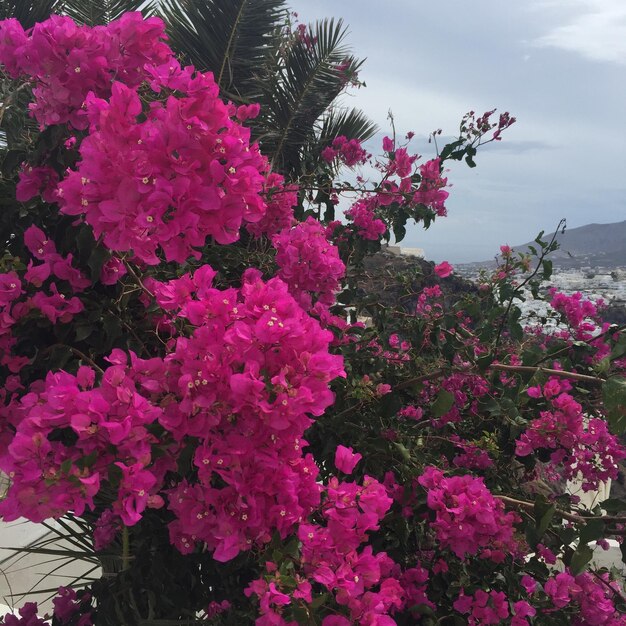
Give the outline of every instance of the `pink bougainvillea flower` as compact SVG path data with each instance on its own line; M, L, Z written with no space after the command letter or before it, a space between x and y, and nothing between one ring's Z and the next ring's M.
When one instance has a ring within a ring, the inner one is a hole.
M358 453L354 453L352 448L339 445L336 450L335 457L335 467L346 474L351 474L357 464L362 459L362 455Z
M441 278L446 278L450 276L453 272L453 268L448 261L444 261L434 267L434 272Z

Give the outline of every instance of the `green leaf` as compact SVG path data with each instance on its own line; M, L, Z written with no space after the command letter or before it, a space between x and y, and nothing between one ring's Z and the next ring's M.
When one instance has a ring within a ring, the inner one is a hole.
M409 610L412 614L431 616L435 616L433 609L427 605L423 604L418 605L410 606Z
M611 431L618 436L626 433L626 379L619 377L611 377L605 381L602 387L602 392L607 418Z
M538 519L536 524L538 533L540 538L544 535L548 528L555 514L556 510L556 506L552 503L546 510L542 516Z
M106 341L105 345L112 347L115 342L122 334L122 327L121 322L116 315L105 313L102 319L102 325Z
M570 571L573 576L575 576L583 572L593 556L593 550L585 544L586 545L579 546L572 556L569 565Z
M75 330L75 338L78 342L82 341L91 335L94 329L92 325L83 325L81 326L77 326Z
M518 341L522 341L524 337L524 331L522 326L518 323L513 323L510 327L510 331L512 338Z
M452 152L456 150L464 144L463 140L457 140L453 142L444 146L439 156L442 162L449 158L451 156Z
M608 513L613 514L621 513L626 511L626 500L618 498L610 498L603 501L599 506Z
M0 170L5 177L9 178L13 177L20 165L26 158L26 152L18 149L14 149L6 151Z
M393 231L396 242L397 243L401 242L404 238L406 234L405 224L398 222L394 222L393 227Z
M434 417L440 417L447 413L454 405L454 395L446 390L441 390L438 395L434 402L431 406L431 412Z
M308 610L303 607L294 606L291 611L291 614L297 624L306 624L310 623L309 615Z
M76 464L79 469L90 468L94 465L98 458L98 454L96 450L88 455L77 460Z
M535 527L531 525L527 525L525 530L525 534L527 542L530 546L534 548L540 541L541 537Z
M59 0L4 0L0 5L0 20L6 19L11 17L15 18L21 23L24 28L31 28L37 22L43 21L49 17L51 13L58 10L60 4Z
M581 530L580 535L580 544L587 544L592 541L596 541L604 536L605 524L600 518L596 520L589 520Z
M110 255L108 251L102 246L98 245L92 250L88 260L88 265L91 271L91 276L93 283L99 279L102 267L107 260L109 259Z
M394 416L402 406L402 402L400 397L396 394L386 394L383 398L380 403L380 415L383 417L389 418Z
M326 602L328 598L328 594L327 593L323 593L319 595L314 597L311 603L311 607L315 609L320 607L321 606Z
M355 290L350 289L346 288L337 295L337 302L344 304L349 304L352 302L355 295Z
M120 467L114 464L111 464L108 469L108 481L113 489L117 489L123 476L123 473Z
M618 359L626 355L626 333L621 332L618 340L616 344L613 348L610 355L610 359L613 360Z
M553 263L552 261L548 259L544 259L542 262L543 274L543 278L544 280L548 280L552 275L553 267Z
M411 456L409 451L402 443L398 442L393 442L394 447L399 451L404 461L409 462L411 461Z

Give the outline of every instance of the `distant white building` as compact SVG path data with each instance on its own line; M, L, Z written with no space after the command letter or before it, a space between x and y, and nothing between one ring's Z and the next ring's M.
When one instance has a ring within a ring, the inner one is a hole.
M395 255L400 256L405 256L423 258L425 257L425 253L424 249L415 247L388 246L385 249L385 250Z

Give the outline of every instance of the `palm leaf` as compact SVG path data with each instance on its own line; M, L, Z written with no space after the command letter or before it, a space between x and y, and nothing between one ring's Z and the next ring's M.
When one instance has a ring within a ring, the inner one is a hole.
M29 572L32 583L28 588L17 592L11 591L10 597L18 600L27 597L46 595L45 602L55 595L58 587L41 589L42 583L55 576L62 578L65 586L84 586L91 583L94 579L88 576L101 568L101 562L95 554L91 542L91 534L87 525L81 520L70 519L70 523L64 520L57 520L60 528L45 522L42 524L50 533L24 547L3 547L4 550L10 550L12 554L0 563L0 571L11 589L10 581L13 576L25 570ZM67 571L68 566L74 568L78 561L86 562L85 571L79 575ZM35 554L38 558L35 565L31 560Z
M24 28L31 28L35 23L43 21L49 17L51 13L55 12L60 2L59 0L0 0L0 20L11 18L15 18L21 23Z
M348 139L356 139L362 142L372 138L379 128L363 112L355 108L350 109L336 107L331 109L316 122L315 134L303 147L300 161L301 165L300 182L306 186L305 179L311 180L311 176L315 177L322 163L321 153L323 149L331 144L336 137L344 136ZM315 187L321 187L330 182L324 178L325 184L319 178L313 181ZM324 169L327 170L328 164L324 163Z
M186 60L202 71L212 71L221 90L234 94L240 101L250 101L254 99L258 90L256 86L256 77L269 49L274 46L278 26L286 19L287 11L283 0L163 0L159 11L169 27L168 32L172 47L183 55Z
M106 24L121 17L125 12L137 11L141 10L144 15L149 15L154 13L155 5L155 0L65 0L62 2L58 2L60 12L64 13L73 19L78 23L93 26L101 24Z
M355 108L349 109L343 109L340 110L332 109L322 118L318 134L318 143L321 148L328 146L337 137L342 135L350 139L357 139L362 142L367 140L374 136L378 129L377 125L373 122L360 110Z
M348 31L340 20L336 22L332 19L319 22L311 30L309 38L297 37L287 52L282 66L274 79L266 80L262 103L264 107L263 117L260 121L262 146L265 153L271 157L274 168L289 175L298 175L300 167L300 153L303 145L314 137L316 123L345 87L345 75L356 73L362 62L353 57L344 42Z

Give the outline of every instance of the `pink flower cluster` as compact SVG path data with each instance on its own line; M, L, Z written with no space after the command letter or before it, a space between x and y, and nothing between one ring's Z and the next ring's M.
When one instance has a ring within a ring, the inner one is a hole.
M543 397L548 404L549 410L540 411L540 417L531 421L527 429L516 442L516 455L524 457L540 449L551 450L550 463L545 469L554 478L576 479L579 475L583 480L582 488L586 491L596 489L601 482L616 478L618 473L618 462L626 457L626 450L615 436L609 432L607 424L603 419L584 416L582 406L567 392L572 387L567 380L553 377L543 387L537 386L528 389L528 395L535 398Z
M388 137L383 137L383 150L389 154L389 164L387 168L388 175L396 175L402 178L407 178L412 174L414 164L418 159L419 155L410 155L405 147L396 148L393 140Z
M8 614L0 618L0 622L5 626L49 626L51 619L54 626L92 626L93 622L91 606L91 595L85 592L77 592L73 589L68 587L59 587L57 596L53 598L53 612L52 616L47 615L43 618L38 617L37 612L38 608L37 603L29 602L19 609L19 615Z
M394 192L399 191L407 195L407 199L413 204L424 205L440 216L446 216L445 201L449 195L444 189L447 184L447 179L441 177L440 171L441 167L441 159L437 157L419 165L419 184L416 188L412 179L414 165L420 156L409 154L406 147L396 148L395 142L387 136L383 140L383 148L389 155L389 162L381 167L386 176L397 176L401 179L399 186L395 183L386 186L386 193L391 192L388 202L395 201ZM409 140L413 136L410 132L407 136Z
M362 485L340 482L335 478L331 478L324 490L324 498L321 510L322 523L301 523L298 529L301 551L295 589L280 588L281 578L273 574L275 568L272 563L267 576L252 582L245 594L259 596L262 617L256 621L257 626L286 626L296 622L287 622L282 616L286 607L303 601L308 604L312 603L311 583L316 583L332 594L339 607L345 607L348 616L336 614L322 619L323 626L348 626L355 623L364 626L396 626L391 614L405 607L408 598L414 604L432 605L426 597L427 571L418 566L404 572L383 552L374 554L371 546L360 547L367 539L367 532L379 529L379 524L392 503L383 485L366 475Z
M59 587L56 598L53 598L53 616L54 622L60 626L68 625L77 626L92 626L93 622L91 606L91 595L86 592L77 592L73 589L68 587Z
M387 231L387 227L384 221L376 217L373 207L372 197L357 201L345 213L346 218L352 221L356 230L357 235L367 240L378 241L383 234Z
M420 184L413 196L413 202L427 206L439 216L445 216L447 213L445 202L450 194L444 189L447 184L447 178L443 178L440 173L441 163L439 158L434 158L419 166L421 179Z
M182 70L174 59L164 65L146 69L151 75L151 88L156 91L176 91L162 101L153 102L148 111L144 111L138 92L121 83L114 82L109 102L90 95L85 103L91 131L80 146L81 162L58 187L58 198L62 213L82 216L110 250L133 253L136 258L150 265L159 264L158 249L162 249L168 261L184 262L190 255L200 257L194 247L202 247L209 236L222 245L237 241L242 223L254 223L262 218L266 211L261 195L267 163L256 145L250 145L250 131L231 119L235 110L219 100L217 87L211 74L194 73L191 67Z
M443 261L443 262L434 266L434 273L440 278L446 278L450 276L453 272L453 268L448 261Z
M330 163L336 159L342 163L349 167L353 167L357 165L364 164L370 156L363 148L358 139L347 139L344 135L335 137L331 145L323 149L321 155L324 160Z
M71 18L54 15L26 32L15 18L0 22L0 61L12 78L26 77L32 81L35 100L30 111L42 128L51 125L68 123L76 129L88 128L87 114L83 107L86 97L90 92L101 98L110 96L112 80L121 81L130 88L137 87L145 77L144 65L165 63L173 56L170 48L163 42L165 35L163 22L157 18L144 19L139 12L126 14L105 26L79 26Z
M479 411L478 399L486 395L489 391L489 384L482 376L474 374L453 373L439 382L427 381L419 396L424 405L435 402L442 390L453 395L453 403L450 409L442 415L431 419L433 426L441 428L448 424L461 422L464 414L478 415Z
M289 285L289 289L292 294L304 308L310 309L315 301L326 305L332 305L335 301L335 295L340 287L340 281L345 273L345 265L340 259L338 249L327 240L324 227L316 220L309 216L306 221L283 231L273 237L273 244L276 250L276 262L279 268L278 276Z
M427 490L427 504L436 514L435 521L431 524L442 547L448 548L460 559L474 555L500 563L510 554L518 552L520 547L514 536L515 524L522 520L515 512L506 512L503 503L492 495L481 478L475 478L469 475L445 477L442 471L432 466L427 466L418 480L419 484Z
M73 259L71 253L64 257L57 252L54 242L49 239L41 229L33 225L24 232L24 242L33 258L29 262L26 270L21 276L13 271L0 275L0 364L8 367L11 372L16 373L30 360L25 357L16 356L12 352L17 340L12 333L15 325L33 311L37 310L52 323L67 323L85 307L78 297L68 295L81 292L90 285L91 281L72 265ZM52 276L68 284L61 292L55 282L49 282L49 293L40 288ZM29 285L37 288L33 295L28 295L25 288ZM42 262L35 264L34 259Z
M474 594L466 595L463 590L453 605L457 612L467 615L468 626L493 626L501 623L510 616L509 601L505 593L493 590L489 592L479 589ZM527 601L521 600L514 603L510 624L512 626L527 626L531 623L525 618L536 615L536 611Z
M91 281L72 265L73 258L71 254L64 257L57 253L55 243L40 229L32 224L24 233L24 243L34 259L42 261L37 265L31 260L24 276L24 280L38 288L49 278L53 276L68 283L73 293L80 293L91 285ZM53 323L57 320L51 319Z
M12 614L6 614L2 619L2 624L5 626L48 626L44 620L38 617L37 612L37 604L32 602L26 602L19 610L19 617Z
M573 607L576 613L573 617L571 623L575 626L626 626L626 616L614 606L614 598L621 596L621 584L611 581L607 573L599 574L595 577L586 572L574 577L566 571L557 574L545 583L544 590L555 608Z
M11 353L17 341L12 331L14 326L20 318L27 314L29 308L22 302L16 302L24 292L22 283L16 271L0 274L0 364L8 367L11 372L16 373L25 365L28 359L17 357Z
M551 297L550 306L558 312L562 314L574 332L576 340L588 340L592 338L594 333L598 328L598 308L602 305L602 301L595 303L590 300L584 298L580 292L576 292L569 296L556 290L556 288L551 288L550 293Z
M364 192L344 215L353 223L346 225L337 220L328 225L327 234L338 242L346 241L350 237L356 236L367 240L378 241L387 231L389 225L385 222L387 207L402 206L408 216L415 210L418 216L425 208L440 216L446 216L445 201L449 195L445 188L448 180L440 174L441 161L438 157L419 166L419 175L414 174L415 164L420 155L410 155L406 147L396 148L392 139L385 137L383 141L383 148L387 154L386 160L375 164L383 176L382 181L373 192ZM339 153L330 147L323 152L327 160L333 160ZM363 155L363 159L369 159L369 155ZM339 203L336 195L334 202ZM359 177L359 183L365 182Z
M56 189L59 179L58 175L55 170L48 166L34 167L24 163L19 175L19 181L16 187L16 199L22 202L26 202L37 195L41 195L44 200L49 203L56 202Z
M487 452L476 444L467 442L462 440L456 435L451 435L450 440L463 452L456 454L452 461L453 466L476 470L484 470L493 466L493 461Z
M156 399L169 398L158 421L178 442L189 436L198 441L193 463L198 473L197 483L182 482L169 492L169 506L178 519L170 525L171 540L184 554L193 550L196 542L205 542L217 560L226 561L255 544L267 543L276 529L283 537L319 503L318 470L310 454L302 454L306 443L302 435L312 422L310 415L320 416L335 398L327 386L332 379L343 374L341 357L327 353L332 334L305 313L287 290L287 285L277 277L264 284L257 270L247 270L241 289L220 290L210 287L214 272L206 265L191 275L163 284L151 284L162 307L189 321L196 328L190 337L178 337L172 352L161 362L153 359L140 364L138 383Z
M298 189L296 185L284 185L284 178L280 175L272 172L268 175L264 185L263 193L265 194L266 208L264 216L257 222L246 223L246 230L256 237L263 235L270 237L294 225L295 221L293 209L298 203Z
M484 112L478 119L474 111L469 111L463 118L461 125L461 130L462 136L470 142L479 141L491 131L494 131L490 139L483 143L487 143L494 140L501 141L501 133L516 122L516 118L511 116L509 112L505 112L499 115L496 123L491 118L497 109Z
M177 519L170 525L171 542L186 554L203 541L219 560L227 561L253 545L267 543L276 529L284 537L319 504L318 470L310 454L303 455L305 429L334 401L327 383L343 373L341 357L327 353L332 334L307 315L288 292L286 284L276 278L264 284L258 271L248 269L241 289L217 290L210 285L216 272L204 265L194 273L168 283L150 282L160 306L192 324L192 335L174 339L165 358L142 359L115 349L98 385L93 368L81 367L75 376L64 372L51 373L20 399L13 398L2 410L3 423L8 423L16 432L0 457L0 468L13 479L6 498L0 504L0 514L8 521L22 516L37 522L72 511L77 515L92 507L103 482L117 494L110 511L106 511L98 524L96 540L101 547L113 538L121 520L127 526L138 523L147 508L160 508L166 495ZM175 468L174 456L192 440L198 480L184 481L163 492L164 473ZM158 422L165 432L159 439L147 429Z
M3 417L16 429L12 441L0 456L0 467L12 480L7 496L0 504L0 514L6 522L22 517L36 522L58 517L71 510L79 516L87 507L93 508L93 499L117 459L126 459L126 464L117 464L123 475L120 482L120 498L116 504L116 511L128 526L137 522L151 495L148 490L156 484L155 476L142 468L150 462L153 439L145 428L155 421L161 412L138 393L123 367L115 365L106 370L99 387L94 389L95 373L90 367L81 367L76 376L63 372L49 373L46 379L32 385L28 394L10 403Z

